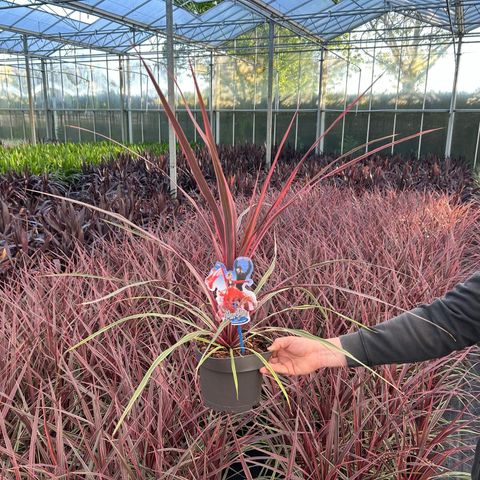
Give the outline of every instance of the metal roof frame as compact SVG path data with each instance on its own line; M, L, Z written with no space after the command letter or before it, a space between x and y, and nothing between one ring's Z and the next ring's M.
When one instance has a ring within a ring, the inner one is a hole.
M480 4L476 0L343 0L336 5L329 0L225 0L199 16L182 7L174 6L174 35L178 40L201 45L210 50L221 49L234 39L258 26L270 21L282 26L316 44L323 44L388 12L399 12L451 31L454 36L469 32L480 26ZM17 3L13 0L0 0L0 51L20 54L24 52L20 46L24 35L28 35L28 52L30 56L47 57L66 44L116 54L128 54L135 45L140 45L154 35L166 35L165 0L132 0L128 2L120 2L113 0L33 0L27 3ZM67 8L69 12L81 12L94 15L98 19L89 24L72 18L70 14L61 15L44 10L47 6ZM460 19L459 11L463 12Z
M0 8L3 13L0 16L0 32L10 32L28 36L30 40L34 38L51 42L51 52L39 56L47 56L60 48L65 44L90 49L94 49L113 54L122 54L131 48L130 42L126 44L133 36L131 29L121 24L116 24L100 18L90 25L70 18L39 10L28 6L13 4L8 1L0 0ZM29 55L34 56L39 55L35 48L29 48ZM143 42L150 34L141 33ZM18 48L14 48L13 53L21 53ZM4 46L0 42L0 49L5 50Z

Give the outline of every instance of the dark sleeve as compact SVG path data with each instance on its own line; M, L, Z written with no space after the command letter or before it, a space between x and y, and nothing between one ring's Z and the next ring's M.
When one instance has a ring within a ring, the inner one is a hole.
M463 283L458 284L442 298L437 299L430 304L420 306L408 312L403 313L368 330L364 328L354 333L348 334L340 337L342 348L366 365L370 366L395 363L409 363L441 357L454 351L463 349L480 341L480 270ZM348 358L348 366L360 366L358 362Z

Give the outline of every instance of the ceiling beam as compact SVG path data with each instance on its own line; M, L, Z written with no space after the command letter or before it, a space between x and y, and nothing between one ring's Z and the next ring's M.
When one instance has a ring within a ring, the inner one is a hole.
M4 54L18 56L16 55L24 56L24 53L19 51L7 48L1 46L1 41L0 44L0 53ZM29 53L29 56L33 58L42 59L47 59L50 58L46 55L41 55L37 53ZM0 64L2 63L1 61Z

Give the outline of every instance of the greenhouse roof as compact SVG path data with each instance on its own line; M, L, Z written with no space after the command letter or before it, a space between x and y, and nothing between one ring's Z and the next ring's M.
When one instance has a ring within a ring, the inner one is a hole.
M332 39L388 12L395 11L419 18L426 22L449 30L455 33L467 33L480 26L480 6L478 1L468 0L459 1L451 0L343 0L336 4L330 0L222 0L202 14L194 14L188 6L194 3L205 3L200 0L185 0L182 7L175 5L173 15L175 35L185 41L201 44L213 49L220 48L241 35L270 20L299 34L324 42ZM166 9L164 0L6 0L0 0L0 51L11 53L24 53L26 47L30 55L44 57L49 56L66 44L119 54L126 53L155 34L164 34L166 29Z

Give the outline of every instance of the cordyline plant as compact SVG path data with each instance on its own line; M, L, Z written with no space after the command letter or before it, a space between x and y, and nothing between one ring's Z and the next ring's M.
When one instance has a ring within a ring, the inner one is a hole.
M258 193L258 177L247 209L239 215L227 179L222 168L205 104L194 72L191 68L194 83L200 106L203 127L198 123L179 87L186 110L198 134L205 144L211 158L216 179L216 193L209 185L203 173L196 155L149 66L142 58L146 70L155 88L200 192L206 203L211 216L207 217L194 199L179 186L177 186L194 208L205 228L217 260L222 262L230 271L237 257L248 257L253 259L259 246L278 218L293 202L310 191L321 181L338 174L351 166L384 149L439 129L426 130L396 140L393 135L370 141L342 155L316 173L289 197L287 195L301 167L319 143L351 110L371 87L356 98L347 107L312 145L298 162L272 202L267 206L265 201L271 179L284 145L297 116L298 112L294 114L277 150L270 168ZM191 341L202 342L207 345L204 349L198 367L209 357L222 350L230 355L233 376L238 397L238 385L234 357L240 352L237 328L221 317L215 297L205 284L205 275L181 252L152 233L140 227L118 214L89 205L93 209L105 214L118 221L117 225L145 238L157 242L163 250L172 254L183 263L197 282L195 287L184 285L177 287L192 289L194 299L200 290L209 302L205 305L199 306L185 300L186 296L182 296L163 286L158 286L161 293L155 300L182 309L182 317L168 313L149 312L123 318L97 331L69 349L75 349L108 330L130 320L149 317L171 319L193 329L160 354L152 364L132 396L115 429L115 434L144 389L156 368L177 348ZM291 333L315 339L324 343L330 348L337 348L329 343L305 331L282 328L250 328L245 339L261 338L273 331ZM258 308L285 291L297 288L309 293L307 286L303 285L284 286L258 297ZM112 298L128 289L161 281L152 280L129 284L101 298L86 303L90 304ZM289 403L288 395L281 381L262 355L253 348L247 348L250 354L254 354L267 367ZM258 283L255 292L258 296L276 267L276 247L272 263ZM296 305L270 315L279 315L291 310L322 308L311 294L312 303L307 305ZM353 153L382 140L387 142L349 160ZM74 203L86 205L82 202L66 199ZM253 342L247 345L253 347Z

